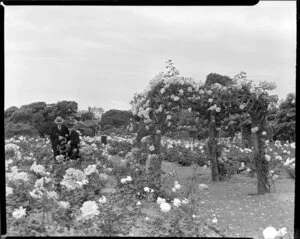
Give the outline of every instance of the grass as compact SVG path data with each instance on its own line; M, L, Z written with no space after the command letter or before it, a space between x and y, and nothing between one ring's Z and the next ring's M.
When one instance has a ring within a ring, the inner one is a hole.
M289 178L283 173L276 182L276 188L270 194L260 195L256 195L256 184L257 182L255 177L250 177L246 174L238 174L225 181L219 182L211 182L211 173L209 168L204 169L196 165L196 184L204 183L208 186L208 190L203 190L197 189L197 214L203 218L210 224L212 224L212 220L215 216L218 221L214 224L221 234L227 237L249 237L257 239L262 238L262 230L271 225L277 229L285 226L288 230L288 235L284 238L293 238L294 218L294 199L295 181ZM174 179L178 181L182 186L182 194L185 195L186 187L186 182L191 179L195 166L183 167L175 163L163 162L162 166L163 172L169 173L176 169L177 173ZM135 236L144 236L137 230L130 235ZM205 236L219 236L212 231ZM155 210L150 210L154 213Z

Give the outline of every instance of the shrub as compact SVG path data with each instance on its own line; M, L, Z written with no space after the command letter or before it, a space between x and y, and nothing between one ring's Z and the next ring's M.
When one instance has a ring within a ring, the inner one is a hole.
M132 145L129 141L122 140L118 140L108 139L109 146L107 150L108 154L112 155L116 155L117 154L121 151L123 151L123 154L127 155L126 154L131 151Z
M289 141L294 143L296 135L295 137L296 132L295 129L296 116L295 97L295 93L291 93L287 95L286 100L281 103L278 110L277 114L275 118L275 130L274 128L275 133L273 137L274 140L289 140Z
M14 106L10 107L9 108L5 110L4 115L5 118L9 118L14 112L18 110L18 107Z
M12 137L16 135L22 135L35 136L39 134L37 129L35 128L31 125L27 123L28 124L20 123L16 123L10 122L5 125L5 136L8 137Z
M185 130L177 130L179 131L175 131L166 133L166 135L164 136L174 139L189 139L190 137L189 131Z
M163 146L161 149L162 155L163 153L164 160L171 162L175 162L180 164L183 166L189 166L193 163L197 163L201 166L205 164L207 164L207 159L206 157L200 150L196 149L193 150L189 148L187 148L180 146L173 146L172 148L168 148Z
M219 173L222 181L223 179L229 178L235 174L239 172L239 168L240 166L239 162L235 161L219 161Z
M94 113L89 111L85 112L84 111L81 115L81 119L84 121L89 120L93 120L94 116Z
M286 165L285 170L289 176L290 178L295 179L295 167L287 166Z
M102 130L104 131L107 130L115 128L111 125L109 124L108 124L104 126Z
M116 135L123 135L127 133L127 130L122 128L116 128L112 127L112 128L107 129L103 131L104 134L109 135L115 134Z
M217 149L217 155L218 159L219 171L221 179L229 178L235 174L246 169L246 167L250 168L251 170L255 168L252 161L252 150L247 148L243 148L243 141L241 132L234 137L232 141L228 138L220 138ZM246 166L242 169L240 169L242 162Z
M79 131L80 131L83 136L88 136L92 137L95 136L97 129L97 123L94 121L86 120L88 121L83 122L79 122L75 125L75 129Z
M44 137L46 135L50 135L52 127L56 126L55 125L55 123L51 121L52 122L47 122L40 124L37 128L38 131L41 137Z
M132 116L132 114L130 111L126 111L122 110L110 109L112 110L107 111L102 115L101 122L101 126L104 127L107 125L111 125L114 127L127 126L129 123Z
M217 83L218 83L224 86L229 85L233 82L231 78L227 76L225 76L215 73L210 73L209 76L208 74L205 82L205 85L211 85Z

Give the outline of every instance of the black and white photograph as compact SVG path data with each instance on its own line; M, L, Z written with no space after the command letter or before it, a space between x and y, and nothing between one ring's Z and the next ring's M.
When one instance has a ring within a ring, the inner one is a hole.
M264 239L296 239L297 231L294 227L295 211L296 29L296 1L261 1L253 6L125 6L10 5L4 6L4 123L5 149L5 182L6 236L63 237L226 237Z

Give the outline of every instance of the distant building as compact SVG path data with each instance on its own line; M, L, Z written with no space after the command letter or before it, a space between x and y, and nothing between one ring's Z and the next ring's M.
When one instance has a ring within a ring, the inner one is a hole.
M100 107L101 108L92 107L94 108L89 108L89 111L93 112L94 114L95 119L100 120L101 120L102 116L104 112L104 109Z

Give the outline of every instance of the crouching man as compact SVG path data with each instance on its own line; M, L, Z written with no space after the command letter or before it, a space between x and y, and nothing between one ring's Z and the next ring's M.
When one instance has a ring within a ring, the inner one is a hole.
M80 139L79 135L76 131L74 125L75 127L76 121L70 121L68 124L69 132L68 141L67 146L68 144L68 158L72 160L76 160L80 159Z

